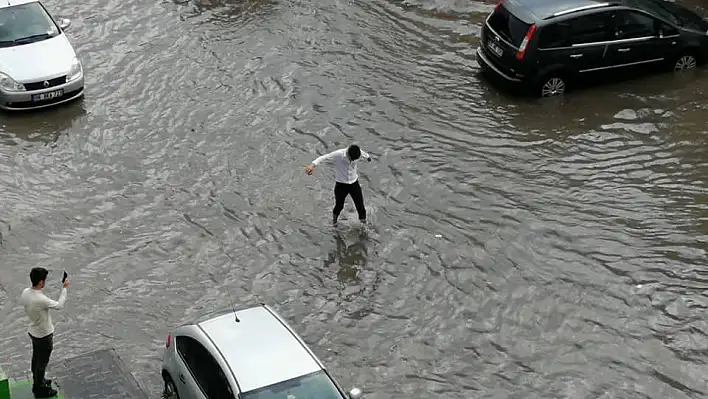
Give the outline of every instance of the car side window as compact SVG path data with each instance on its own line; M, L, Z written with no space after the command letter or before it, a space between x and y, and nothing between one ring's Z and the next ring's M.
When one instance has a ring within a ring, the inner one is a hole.
M177 351L202 391L207 398L212 399L234 399L235 397L221 367L205 347L196 340L190 337L184 336L178 336L175 338Z
M610 27L610 16L608 12L600 12L593 14L581 16L572 19L567 22L570 27L570 42L574 45L595 43L608 41L612 39Z
M615 37L620 40L655 36L655 25L658 21L648 15L634 11L618 11L615 16Z
M571 29L567 22L559 22L543 27L539 37L538 49L549 49L566 47L571 45L569 37Z

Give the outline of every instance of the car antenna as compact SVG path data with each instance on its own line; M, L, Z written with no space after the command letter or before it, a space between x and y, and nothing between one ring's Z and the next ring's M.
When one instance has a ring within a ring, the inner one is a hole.
M236 313L235 303L234 302L231 296L230 292L228 292L228 295L232 305L232 308L234 316L236 322L240 322L240 321Z

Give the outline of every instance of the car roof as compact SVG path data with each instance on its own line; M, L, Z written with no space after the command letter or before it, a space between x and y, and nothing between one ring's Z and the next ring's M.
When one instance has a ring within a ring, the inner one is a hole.
M296 337L266 305L241 310L236 312L239 322L235 320L234 313L230 312L198 323L199 326L217 347L235 375L241 391L245 392L321 370L320 363L300 342Z
M615 5L622 2L617 0L503 0L504 6L512 12L512 13L526 22L533 22L530 20L542 20L555 14L573 10L578 10Z
M0 9L24 4L37 2L39 0L0 0Z

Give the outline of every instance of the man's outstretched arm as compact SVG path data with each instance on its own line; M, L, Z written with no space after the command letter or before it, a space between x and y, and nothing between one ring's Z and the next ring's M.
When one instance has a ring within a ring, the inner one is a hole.
M325 161L327 161L344 152L346 152L346 149L339 149L323 155L315 159L310 165L305 165L305 170L309 176L319 164Z
M369 162L373 161L369 153L365 152L366 151L361 150L361 157L365 159Z
M45 296L44 299L44 303L47 308L52 309L63 309L64 306L67 298L67 289L68 288L64 287L61 290L60 295L58 301L55 301Z
M315 159L312 163L315 167L319 165L321 163L325 161L327 161L342 153L346 152L346 149L339 149L323 155Z

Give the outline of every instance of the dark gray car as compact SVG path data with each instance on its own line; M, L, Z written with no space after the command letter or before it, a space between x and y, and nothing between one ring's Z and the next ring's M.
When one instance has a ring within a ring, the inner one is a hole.
M477 60L483 71L541 97L563 94L572 83L589 79L602 80L614 72L640 72L651 68L676 71L694 68L708 59L708 22L684 7L662 0L620 0L612 1L582 0L502 0L485 21L477 54Z

